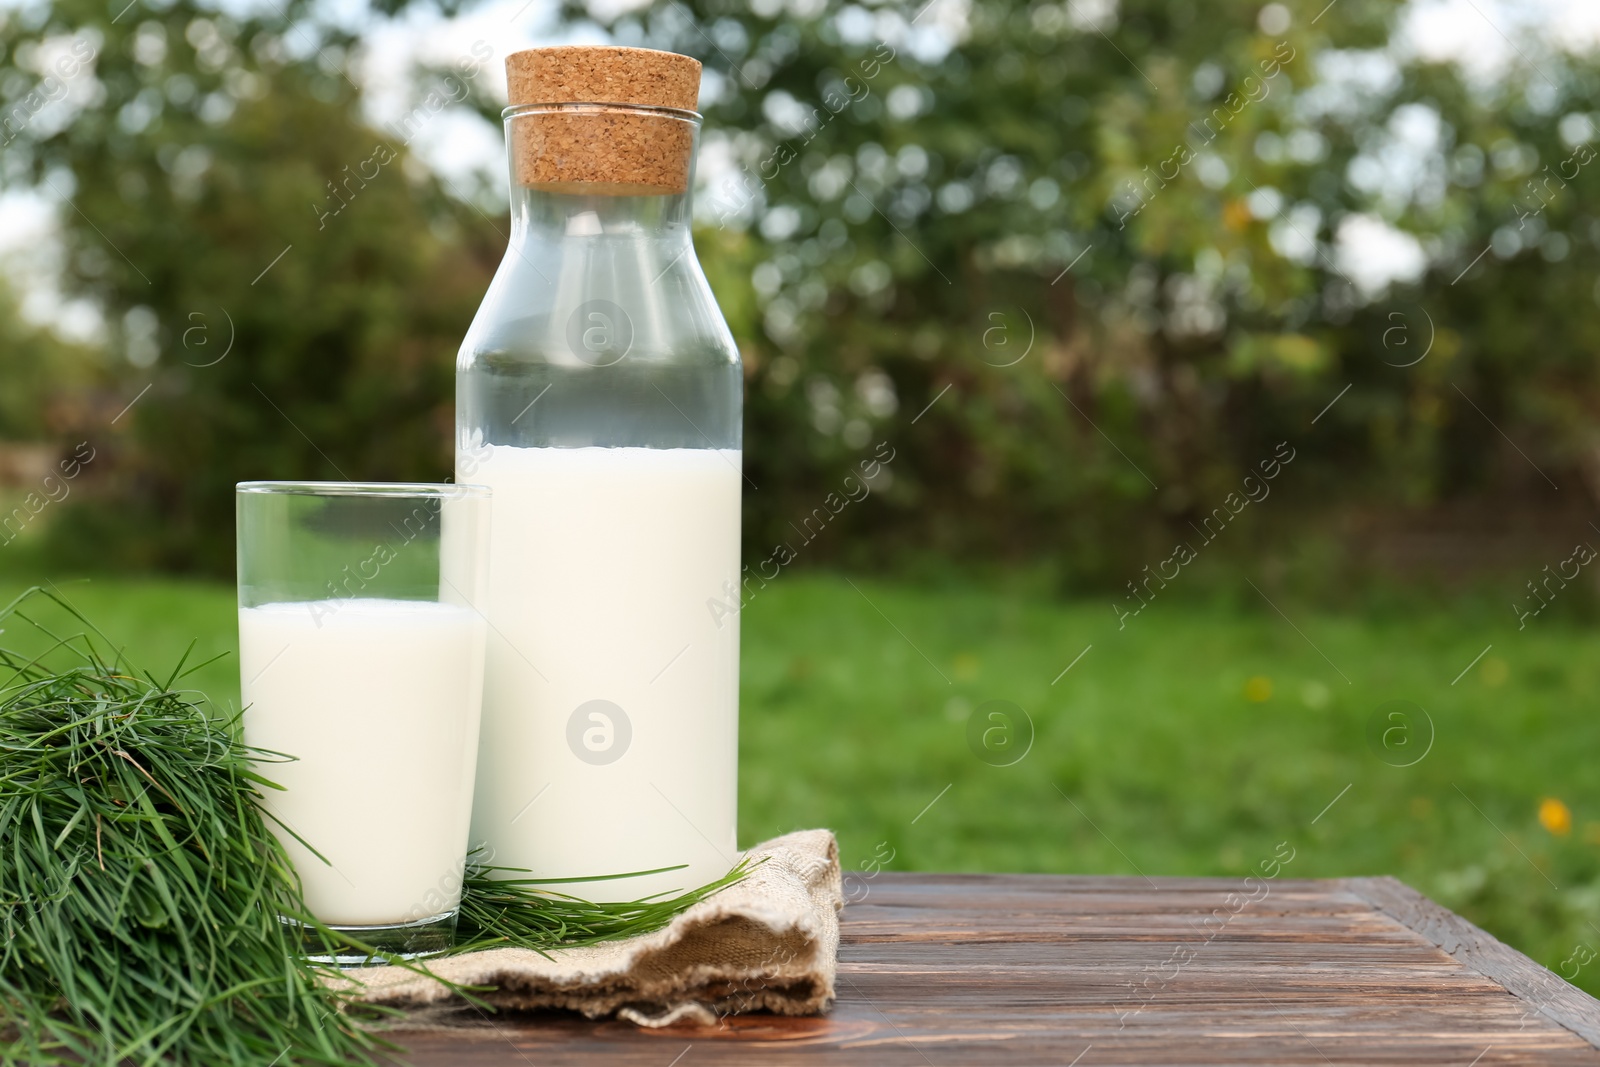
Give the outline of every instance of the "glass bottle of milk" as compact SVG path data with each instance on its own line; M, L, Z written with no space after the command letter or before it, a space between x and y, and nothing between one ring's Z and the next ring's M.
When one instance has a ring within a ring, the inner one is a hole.
M742 383L738 352L691 245L690 202L700 64L688 57L641 49L565 46L515 53L506 59L511 103L504 114L511 163L512 227L509 248L459 352L457 367L458 479L492 486L490 633L472 839L495 865L525 868L542 878L586 878L683 865L670 873L552 887L591 899L626 900L710 882L735 863Z

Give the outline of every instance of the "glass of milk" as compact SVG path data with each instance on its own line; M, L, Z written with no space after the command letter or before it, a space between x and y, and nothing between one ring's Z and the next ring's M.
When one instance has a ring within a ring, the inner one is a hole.
M237 485L239 627L244 739L249 745L277 754L259 772L283 789L262 788L264 815L291 857L310 912L321 922L385 953L414 957L442 951L453 936L464 871L473 794L483 687L490 490L474 485L248 482ZM346 951L323 957L347 964L367 959ZM307 945L325 945L308 932Z

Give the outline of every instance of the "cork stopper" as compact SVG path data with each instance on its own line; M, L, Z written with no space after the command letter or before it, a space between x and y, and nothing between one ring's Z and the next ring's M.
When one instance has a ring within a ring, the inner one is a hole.
M669 108L692 113L698 104L701 64L690 57L656 50L607 46L561 46L513 52L506 61L510 107L540 105L537 110L509 117L513 175L518 183L547 191L607 195L679 195L687 189L696 125L689 117L645 112L638 108Z
M562 103L606 103L693 110L697 109L701 72L700 62L688 56L657 50L615 46L561 46L525 50L510 54L506 60L510 105Z

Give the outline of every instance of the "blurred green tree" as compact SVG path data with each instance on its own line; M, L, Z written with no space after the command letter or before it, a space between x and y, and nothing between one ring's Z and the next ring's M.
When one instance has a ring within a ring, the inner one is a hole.
M1590 146L1599 72L1592 58L1520 44L1521 63L1484 84L1392 42L1404 5L1350 0L1323 12L1246 0L812 2L808 0L666 0L602 20L577 1L563 9L571 23L598 22L620 41L691 52L708 65L707 146L732 168L703 193L708 265L752 364L747 463L763 491L750 500L757 528L772 538L834 484L870 437L903 440L887 510L844 516L878 535L835 542L947 556L1057 558L1067 579L1126 579L1177 537L1186 538L1284 440L1304 459L1274 490L1298 506L1273 505L1279 527L1326 517L1330 503L1426 504L1467 492L1522 499L1597 467L1594 271L1600 224L1582 209L1600 188ZM1356 273L1341 238L1373 234L1378 279Z
M98 497L63 514L62 547L110 564L231 571L232 483L251 478L439 479L451 470L453 353L498 258L494 228L450 197L412 159L399 135L365 125L346 66L352 38L309 20L305 4L255 19L223 14L184 0L153 10L138 4L109 19L97 4L64 0L10 21L0 36L19 65L68 84L91 75L96 86L65 120L36 130L46 113L20 127L16 142L24 176L73 199L64 217L71 284L108 310L126 412L106 434ZM54 68L55 57L80 55L80 69Z
M1590 501L1600 483L1594 274L1600 237L1593 147L1600 69L1592 57L1524 44L1502 76L1478 80L1393 43L1402 5L1346 0L1319 13L1256 0L961 0L661 0L601 19L569 2L567 23L597 22L619 41L685 50L707 63L699 246L748 363L748 550L765 555L882 440L897 449L872 507L849 508L807 558L1055 560L1065 582L1120 585L1196 531L1285 440L1297 459L1223 551L1246 556L1349 507L1420 507L1471 497L1508 509ZM75 543L149 565L226 568L230 483L242 477L441 477L448 469L450 356L500 254L504 231L422 174L394 135L366 127L346 67L356 36L316 20L308 0L248 18L180 0L107 11L85 0L54 0L8 11L0 33L12 69L0 81L5 182L67 195L68 286L107 309L128 414L115 425L101 506L78 510ZM1365 233L1378 258L1352 263L1344 239Z
M99 365L98 354L88 346L61 340L54 332L25 320L11 285L0 281L0 383L0 442L39 443L70 432L85 420L79 409L85 394L97 381Z

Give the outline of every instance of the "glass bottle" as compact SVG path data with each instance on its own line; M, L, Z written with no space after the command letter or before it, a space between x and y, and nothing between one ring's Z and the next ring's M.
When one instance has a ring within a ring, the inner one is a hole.
M492 486L490 631L473 834L491 864L530 869L534 877L586 879L552 888L597 900L625 900L709 882L735 863L742 390L740 356L692 248L690 200L700 64L687 57L641 49L565 47L518 52L507 58L511 103L504 114L511 165L512 229L508 249L459 352L457 367L457 480ZM588 879L681 865L681 870L617 880Z

